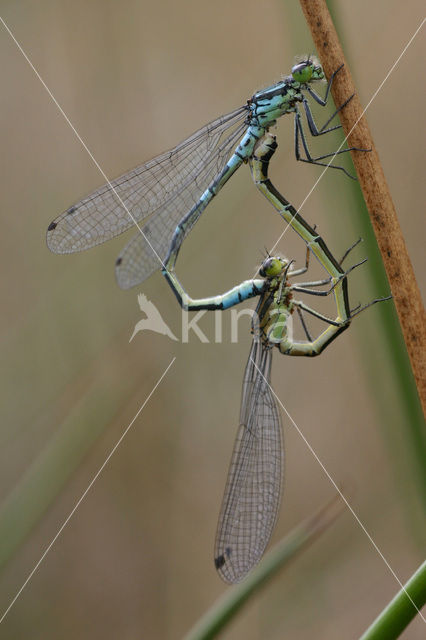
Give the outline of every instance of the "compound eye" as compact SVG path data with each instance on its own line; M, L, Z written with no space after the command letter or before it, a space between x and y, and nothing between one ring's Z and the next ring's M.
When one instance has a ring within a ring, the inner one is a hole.
M283 266L283 262L278 258L272 257L268 257L262 264L259 270L259 274L263 277L271 278L277 276L282 272Z
M314 65L309 61L305 61L297 64L292 68L292 76L294 80L302 84L309 82L311 80L314 69Z

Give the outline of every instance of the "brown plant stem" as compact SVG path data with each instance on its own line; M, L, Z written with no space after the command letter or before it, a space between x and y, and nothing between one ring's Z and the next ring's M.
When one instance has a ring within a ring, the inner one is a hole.
M426 364L425 360L426 342L425 314L419 290L391 196L378 155L351 76L348 66L325 0L299 0L310 30L324 71L328 78L344 62L344 66L337 76L332 86L332 94L336 105L340 105L354 93L353 99L339 114L349 146L372 150L368 153L353 151L351 153L389 282L424 413L426 413Z

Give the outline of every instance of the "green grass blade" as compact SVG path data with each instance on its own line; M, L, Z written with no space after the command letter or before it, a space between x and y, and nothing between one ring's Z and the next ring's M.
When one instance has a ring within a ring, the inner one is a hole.
M426 560L418 569L380 614L373 623L361 637L360 640L392 640L398 637L420 610L426 602Z

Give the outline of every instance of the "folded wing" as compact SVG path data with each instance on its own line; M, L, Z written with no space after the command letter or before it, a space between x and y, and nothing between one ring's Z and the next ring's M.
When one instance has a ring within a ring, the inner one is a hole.
M252 568L259 562L270 539L278 514L281 498L284 457L282 424L280 413L269 383L272 355L272 349L255 340L252 345L244 376L239 429L234 447L218 524L215 546L215 565L222 578L229 583L240 582Z

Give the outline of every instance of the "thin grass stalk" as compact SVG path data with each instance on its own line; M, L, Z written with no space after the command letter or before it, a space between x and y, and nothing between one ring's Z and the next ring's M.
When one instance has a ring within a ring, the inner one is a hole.
M229 589L203 616L189 632L184 640L212 640L229 623L249 599L258 593L261 587L271 580L275 574L317 539L322 533L328 529L337 517L343 512L345 506L338 495L297 526L271 550L243 582Z

